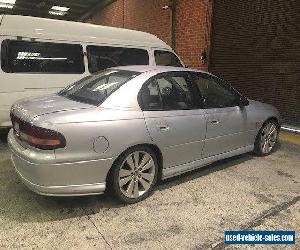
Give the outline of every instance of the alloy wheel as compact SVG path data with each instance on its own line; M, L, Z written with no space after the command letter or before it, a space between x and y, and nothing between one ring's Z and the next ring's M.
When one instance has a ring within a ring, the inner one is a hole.
M270 122L262 129L261 134L260 141L260 145L262 153L266 154L270 153L274 146L277 140L278 132L276 125L274 123Z
M127 156L120 167L118 180L120 189L123 194L124 195L129 198L137 198L141 196L147 192L151 187L153 183L155 176L155 172L156 170L154 161L150 154L146 152L142 151L135 151Z

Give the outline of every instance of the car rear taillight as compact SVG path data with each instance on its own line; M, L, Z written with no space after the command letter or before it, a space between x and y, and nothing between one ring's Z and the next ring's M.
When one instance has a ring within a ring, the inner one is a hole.
M12 114L11 113L11 118L14 131L15 135L22 141L26 142L30 145L37 148L47 150L51 150L60 148L64 148L66 146L66 142L65 138L61 133L48 129L35 126L28 122L26 122L18 118Z

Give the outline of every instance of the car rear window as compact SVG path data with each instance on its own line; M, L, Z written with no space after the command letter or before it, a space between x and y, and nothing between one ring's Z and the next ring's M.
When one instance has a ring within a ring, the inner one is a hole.
M91 45L87 47L88 65L90 73L94 73L108 68L119 66L136 65L149 65L149 58L148 51L144 49L132 48L117 47L103 46L95 46Z
M22 41L14 40L3 40L1 47L1 67L4 72L11 73L23 73L56 74L82 74L85 70L83 56L83 49L81 45L77 44L49 43L51 42Z
M132 71L118 70L104 70L95 75L91 75L84 78L72 84L64 89L57 94L76 101L85 103L97 106L104 102L108 96L109 96L121 86L141 73Z

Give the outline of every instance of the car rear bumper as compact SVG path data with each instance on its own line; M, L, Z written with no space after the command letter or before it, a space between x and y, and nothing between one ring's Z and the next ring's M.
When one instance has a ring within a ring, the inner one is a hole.
M87 195L100 194L104 193L106 187L106 183L85 184L79 185L57 186L44 186L33 183L23 177L16 166L12 156L12 161L15 167L15 169L19 177L24 184L32 191L42 195L51 196L80 196Z
M17 173L24 184L33 191L40 194L50 196L76 196L100 194L104 192L106 187L106 176L113 162L113 158L77 162L57 163L53 163L53 158L56 158L52 150L47 153L41 152L43 155L43 162L40 162L40 156L35 150L23 148L17 140L11 130L8 136L8 142L11 152L11 159ZM50 163L46 163L48 158Z

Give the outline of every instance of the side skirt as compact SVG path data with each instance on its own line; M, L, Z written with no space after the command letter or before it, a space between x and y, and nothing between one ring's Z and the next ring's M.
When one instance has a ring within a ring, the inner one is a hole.
M238 155L245 153L250 152L254 150L254 145L249 145L238 149L220 154L197 160L187 163L179 165L172 167L166 168L162 170L162 179L165 179L173 177L189 171L203 167L208 165L213 162L223 159Z

